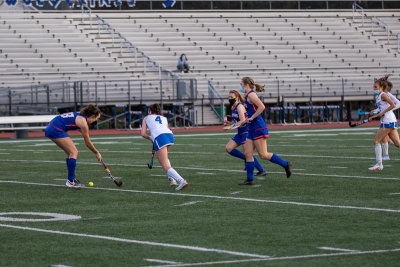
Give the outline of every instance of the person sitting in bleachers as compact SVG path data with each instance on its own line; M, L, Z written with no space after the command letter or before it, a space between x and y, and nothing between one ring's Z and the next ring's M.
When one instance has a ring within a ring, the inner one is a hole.
M179 72L183 72L188 73L189 71L188 59L186 55L185 54L181 54L181 55L178 60L177 67L177 68Z

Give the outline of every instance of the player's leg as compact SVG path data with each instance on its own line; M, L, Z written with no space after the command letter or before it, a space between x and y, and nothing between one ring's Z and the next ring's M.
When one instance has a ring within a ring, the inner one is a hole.
M165 146L160 149L156 151L156 154L159 162L162 167L167 174L169 179L170 179L171 185L173 184L172 178L173 179L178 183L178 187L176 187L176 190L180 190L188 186L188 185L185 179L180 176L171 166L168 157L168 151L170 146Z
M278 154L268 152L267 147L267 141L265 137L264 137L254 140L255 147L261 159L268 160L273 163L277 164L285 168L287 178L291 177L291 163L284 160L277 155Z
M254 144L252 139L251 138L250 140L251 136L248 136L243 146L244 154L246 158L246 165L247 179L243 182L238 185L250 185L254 184L253 179L254 181L254 170L255 166L254 157Z
M389 140L390 140L389 136L386 136L381 144L382 146L382 160L390 160L390 158L388 152Z
M369 168L369 170L374 171L383 169L382 160L382 150L381 143L388 134L390 131L390 129L384 128L379 128L374 140L374 146L376 158L376 164L373 166Z
M68 186L72 186L74 185L75 175L76 163L78 155L78 151L75 145L71 139L70 137L66 137L62 138L49 138L55 143L65 152L67 156L66 161L68 172L68 180L66 184Z
M394 145L400 149L400 139L399 134L397 128L395 128L391 130L388 134L389 139L393 142Z

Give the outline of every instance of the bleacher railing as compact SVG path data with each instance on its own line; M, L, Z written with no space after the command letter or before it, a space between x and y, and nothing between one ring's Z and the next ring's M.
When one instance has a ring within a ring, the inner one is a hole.
M362 26L364 26L364 19L365 15L363 7L362 7L355 2L354 2L352 6L352 21L354 24L354 21L356 13L359 13L357 14L361 15L362 19Z
M388 25L380 19L375 16L374 15L371 19L371 32L373 35L375 26L382 29L386 32L387 38L388 45L389 43L390 31Z
M92 103L98 105L108 105L118 103L137 104L139 105L147 103L161 103L177 101L188 103L193 103L197 98L197 84L195 79L157 79L155 80L115 80L59 82L6 89L0 89L0 112L4 114L11 115L27 112L31 109L40 107L44 110L49 110L55 107L61 108L66 107L76 107Z

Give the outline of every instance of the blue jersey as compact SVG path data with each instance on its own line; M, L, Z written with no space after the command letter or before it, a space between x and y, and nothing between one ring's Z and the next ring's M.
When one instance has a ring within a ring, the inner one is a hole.
M51 120L49 124L55 128L62 131L66 132L70 130L75 130L80 128L76 126L75 120L76 121L76 116L81 116L85 118L85 120L87 120L86 116L81 114L77 112L71 112L69 113L65 113L58 116Z
M249 128L250 131L255 131L268 128L267 127L267 124L264 119L263 117L263 113L262 113L259 115L250 123ZM244 106L246 110L246 117L249 118L257 111L257 106L254 105L249 103L247 99L248 99L249 94L254 93L255 93L252 89L245 97Z
M238 113L238 106L243 104L239 103L234 107L233 106L232 113L232 118L234 121L236 123L240 121L240 117ZM248 125L244 126L246 127L239 127L238 130L238 134L245 133L243 132L248 132ZM245 116L246 118L246 115Z

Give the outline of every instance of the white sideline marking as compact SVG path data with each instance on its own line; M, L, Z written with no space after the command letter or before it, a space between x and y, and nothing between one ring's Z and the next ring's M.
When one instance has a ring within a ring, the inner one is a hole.
M198 263L177 264L175 265L168 265L146 266L149 267L172 267L195 266L212 265L221 264L225 264L242 263L251 262L274 261L283 260L302 259L313 258L328 257L343 256L352 255L375 254L381 253L400 252L400 247L395 249L383 250L360 251L348 252L344 252L324 254L316 254L304 255L292 256L272 257L261 259L260 258L256 259L237 260L225 261L204 262Z
M390 193L390 195L396 195L400 194L400 192L395 192L397 193Z
M318 249L325 250L339 251L346 252L358 252L358 250L343 249L341 248L325 247L318 247Z
M189 246L176 244L165 243L146 241L135 240L122 238L112 237L108 236L96 235L80 233L66 232L53 230L49 230L37 228L26 227L3 224L0 224L0 227L12 228L15 229L32 231L48 233L63 235L71 236L86 237L90 238L106 240L119 242L139 244L142 245L159 246L164 247L184 249L203 252L213 252L217 253L233 255L238 256L252 257L261 258L266 258L270 256L231 251L193 246Z
M323 204L309 203L286 201L271 200L261 199L241 198L235 197L227 197L208 195L191 194L179 193L161 192L151 191L144 191L124 189L110 188L101 188L89 187L85 187L81 189L95 190L118 191L124 192L139 193L149 194L168 195L176 196L193 197L207 198L214 199L222 199L244 201L266 203L282 204L300 206L306 206L328 208L350 209L359 210L376 211L396 213L400 213L400 210L391 209L375 208L365 207L349 206L333 205ZM65 187L65 185L47 184L29 182L13 181L0 180L0 183L27 184L28 185L50 186L57 187Z
M197 172L197 174L211 175L215 175L215 173L211 173L201 172Z
M59 264L57 265L52 265L52 267L71 267L73 266L61 265L63 264Z
M329 166L326 168L337 169L347 169L348 167L334 166Z
M238 194L244 192L242 191L236 191L231 193L229 193L233 195Z
M309 176L327 177L350 178L364 179L385 180L400 180L397 176L396 178L392 177L385 177L363 176L352 176L344 175L322 174L300 173L294 173L294 175ZM244 170L221 169L209 169L202 167L178 167L174 166L175 169L199 170L204 171L204 170L213 171L229 172L244 173ZM3 159L2 162L29 162L52 163L56 163L65 164L65 161L61 161L39 160L21 160ZM142 165L138 164L132 164L114 163L108 165L113 166L136 167L147 167L146 163ZM79 164L98 165L98 163L81 161ZM285 172L267 172L270 174L285 174ZM161 166L152 166L157 168L161 168Z
M145 261L152 262L160 263L171 264L182 264L179 262L170 261L155 259L145 259Z
M149 176L160 177L164 177L167 175L162 175L152 174Z
M184 206L193 205L204 201L191 201L193 202L182 203L184 204L173 205L176 206Z

